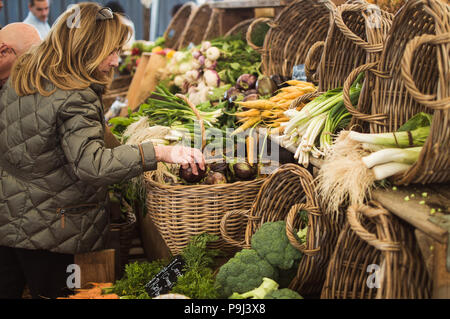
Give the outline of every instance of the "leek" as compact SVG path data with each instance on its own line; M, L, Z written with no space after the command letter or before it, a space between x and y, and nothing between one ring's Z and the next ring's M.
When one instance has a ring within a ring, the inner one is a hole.
M411 165L417 161L420 154L422 150L422 147L417 147L413 148L402 149L394 148L389 148L374 152L369 155L362 158L363 163L369 168L371 168L377 165L384 164L389 162L393 162L406 164Z
M375 180L379 181L398 174L403 173L408 170L413 166L411 165L401 163L391 162L389 163L383 164L375 166L371 169L373 174L374 174Z
M361 143L367 143L386 146L393 147L403 148L423 146L430 132L430 126L425 127L420 127L414 130L410 131L395 132L385 133L377 133L373 134L367 133L362 133L351 131L348 138Z

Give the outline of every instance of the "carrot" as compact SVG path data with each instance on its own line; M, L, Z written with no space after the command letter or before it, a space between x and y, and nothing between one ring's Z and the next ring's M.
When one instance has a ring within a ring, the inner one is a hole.
M249 135L246 140L247 148L247 156L248 162L251 166L254 162L254 145L255 141L253 136L250 133L250 137Z
M252 109L258 109L269 110L273 108L276 104L272 101L266 100L253 100L255 101L237 102L241 106Z
M256 109L251 109L247 111L245 111L234 113L235 116L244 118L246 117L250 117L259 116L260 114L260 110Z
M234 131L231 135L232 136L233 136L240 133L244 132L246 129L250 128L254 125L258 123L262 119L259 117L253 117L255 118L250 118L242 125Z

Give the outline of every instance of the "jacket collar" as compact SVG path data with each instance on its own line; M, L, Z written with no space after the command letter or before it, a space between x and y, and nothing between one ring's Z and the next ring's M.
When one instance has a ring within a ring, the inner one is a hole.
M104 94L106 90L106 87L103 85L94 83L90 85L90 87L96 94L100 96Z

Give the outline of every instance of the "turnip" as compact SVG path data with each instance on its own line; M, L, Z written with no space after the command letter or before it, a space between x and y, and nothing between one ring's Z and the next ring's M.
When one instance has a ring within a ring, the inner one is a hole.
M206 52L206 58L210 60L215 61L219 59L220 55L220 50L216 47L210 47Z
M207 50L211 47L211 43L209 41L206 41L202 42L202 43L200 51L204 53L206 53Z
M206 69L209 69L214 70L217 66L217 61L209 60L211 59L206 59L204 65Z
M220 78L217 72L213 70L209 70L209 69L204 72L204 76L205 82L208 87L216 88L219 87L220 83Z

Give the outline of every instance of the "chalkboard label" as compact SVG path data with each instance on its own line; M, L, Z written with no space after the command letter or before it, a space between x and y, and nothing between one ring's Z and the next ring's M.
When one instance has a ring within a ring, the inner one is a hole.
M149 296L152 298L158 297L160 295L169 293L176 283L178 277L184 274L183 268L185 263L181 256L176 256L173 261L159 272L150 282L145 285L145 289Z

